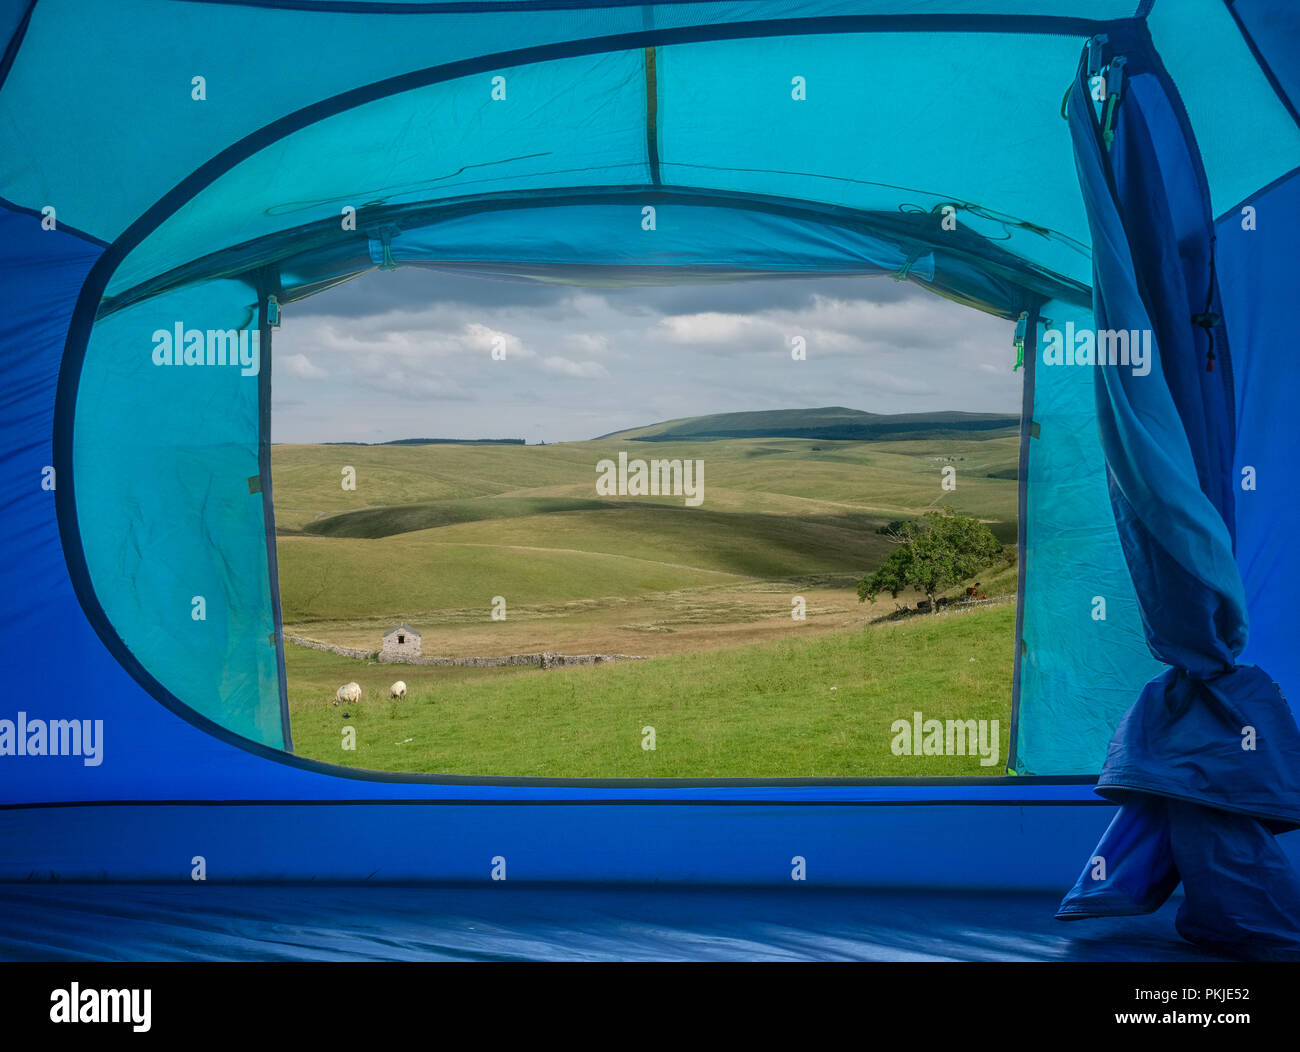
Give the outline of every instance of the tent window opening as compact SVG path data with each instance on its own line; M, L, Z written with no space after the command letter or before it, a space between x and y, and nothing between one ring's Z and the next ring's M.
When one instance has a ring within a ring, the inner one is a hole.
M297 754L368 769L491 777L909 777L1005 775L1007 769L1016 617L1020 410L1025 369L1013 370L1013 322L875 277L817 275L689 284L520 282L400 266L287 305L275 339L272 467L287 694ZM339 754L339 708L320 703L353 682L362 693L347 709L358 747ZM942 551L943 568L916 575L905 552Z

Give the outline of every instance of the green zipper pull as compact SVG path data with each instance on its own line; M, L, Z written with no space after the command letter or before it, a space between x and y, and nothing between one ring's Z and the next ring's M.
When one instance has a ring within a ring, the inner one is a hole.
M387 226L367 235L372 238L377 238L381 241L382 259L377 268L382 271L390 271L398 269L398 265L393 258L392 254L391 243L392 238L399 232L397 228L392 226Z
M1024 350L1028 315L1026 311L1022 311L1019 316L1015 332L1014 341L1016 352L1016 359L1013 368L1013 372L1018 370L1024 365Z
M1106 89L1104 114L1102 124L1102 135L1106 150L1110 149L1113 142L1115 110L1122 97L1123 85L1123 70L1127 60L1122 56L1116 56L1110 63L1106 76Z

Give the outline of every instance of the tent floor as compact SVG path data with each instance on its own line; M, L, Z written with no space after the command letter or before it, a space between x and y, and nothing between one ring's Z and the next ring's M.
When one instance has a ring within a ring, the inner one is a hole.
M812 960L1213 961L1181 940L1174 930L1175 900L1151 916L1064 923L1052 918L1059 896L1039 893L875 890L573 886L421 887L317 885L208 885L0 884L0 959L141 961L232 960Z

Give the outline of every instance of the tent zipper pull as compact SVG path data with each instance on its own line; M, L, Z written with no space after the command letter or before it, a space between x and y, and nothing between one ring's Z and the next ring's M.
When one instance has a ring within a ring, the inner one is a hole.
M1218 314L1208 311L1195 315L1191 318L1195 324L1206 330L1209 343L1207 354L1207 372L1213 372L1216 357L1214 353L1214 339L1213 330L1220 324L1221 318Z
M1094 99L1102 104L1101 133L1105 148L1109 150L1113 142L1115 112L1123 94L1124 67L1127 60L1122 56L1114 56L1107 64L1106 53L1109 38L1107 34L1097 34L1087 41L1087 63L1088 81ZM1098 80L1100 82L1101 96L1097 95Z
M909 256L900 270L896 273L892 275L895 280L899 282L908 280L911 269L919 257L919 253L914 253Z
M377 269L383 271L390 271L398 269L398 265L393 258L391 248L391 238L397 231L397 227L387 226L375 232L372 236L378 236L381 242L382 252L382 259Z
M1122 56L1116 56L1110 63L1105 78L1105 106L1102 127L1102 136L1105 145L1108 151L1113 143L1114 135L1113 126L1116 108L1121 100L1123 91L1123 70L1127 60Z
M1013 342L1016 350L1016 360L1013 366L1013 372L1021 368L1024 363L1024 350L1026 335L1028 315L1026 311L1021 311L1017 323Z
M1100 74L1104 64L1104 58L1103 49L1109 41L1108 35L1103 33L1091 37L1087 43L1087 58L1088 73L1090 78Z

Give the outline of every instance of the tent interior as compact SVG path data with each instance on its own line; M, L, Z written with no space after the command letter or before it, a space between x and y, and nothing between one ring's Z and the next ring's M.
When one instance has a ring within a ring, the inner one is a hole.
M1300 946L1300 894L1274 833L1300 825L1300 735L1282 697L1300 689L1292 597L1300 501L1285 480L1295 434L1285 348L1300 190L1296 15L1267 0L950 0L412 3L10 0L0 4L0 262L7 281L5 418L10 664L26 719L102 718L107 742L102 763L28 755L0 771L5 879L189 880L192 854L222 859L224 880L484 880L499 855L525 880L788 883L791 854L817 856L819 881L848 886L907 885L1064 892L1106 829L1164 848L1129 853L1096 913L1143 912L1175 872L1201 872L1209 842L1245 844L1289 890L1261 927L1280 946ZM607 783L391 775L347 770L293 756L288 723L270 461L274 331L297 302L361 274L398 267L595 286L844 274L889 276L1015 323L1024 368L1013 731L1007 778L886 784L864 779ZM1063 332L1155 332L1149 370L1050 357ZM178 647L194 594L208 597L202 641ZM1249 723L1274 751L1243 762L1238 729ZM1152 799L1201 810L1194 815L1141 810ZM1204 811L1240 824L1210 833ZM691 846L705 835L718 846L702 860ZM207 849L183 847L196 821ZM1234 939L1187 926L1215 946Z
M980 123L951 103L964 98L978 109L991 48L1016 46L1020 35L983 40L871 32L719 41L605 52L469 74L389 94L310 123L230 166L150 231L137 233L105 285L77 382L72 464L77 519L90 587L123 646L168 694L227 729L272 746L285 742L276 653L259 644L279 627L272 571L232 576L226 567L264 565L273 513L270 477L261 480L264 505L222 482L262 474L255 439L269 414L265 389L242 369L217 370L209 383L129 352L141 337L177 325L224 331L258 327L270 373L272 330L259 306L272 298L292 316L292 302L373 268L420 266L581 284L719 280L744 276L852 273L900 277L980 310L1027 322L1027 380L1037 433L1027 439L1025 646L1019 658L1017 772L1035 774L1094 774L1107 739L1137 690L1154 674L1108 506L1100 444L1086 426L1093 409L1089 371L1034 369L1038 333L1052 326L1088 325L1088 240L1065 120L1042 99L1059 97L1062 70L1077 64L1077 41L1049 39L1061 60L1035 62L1041 78L1009 121L1034 149L1008 150L975 134ZM198 651L173 646L170 581L194 580L194 594L223 594L224 645ZM899 83L923 39L926 59L944 70L942 114L868 106L877 79ZM819 64L836 73L816 90L837 101L808 118L805 70ZM847 143L832 128L846 105L878 115ZM1111 596L1109 618L1095 631L1088 603L1095 594ZM137 483L124 500L119 464L127 449ZM152 391L126 420L117 409L131 392ZM139 584L133 591L94 587L125 575ZM130 545L124 566L121 538L144 528L151 534ZM911 127L908 150L883 152ZM197 507L212 525L191 530ZM932 171L960 193L945 197ZM966 171L946 159L971 157Z

